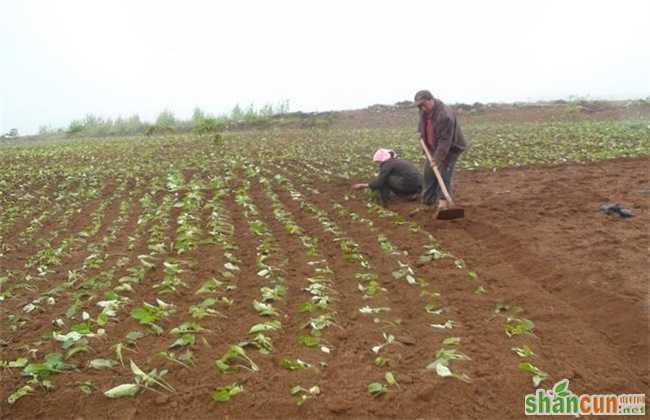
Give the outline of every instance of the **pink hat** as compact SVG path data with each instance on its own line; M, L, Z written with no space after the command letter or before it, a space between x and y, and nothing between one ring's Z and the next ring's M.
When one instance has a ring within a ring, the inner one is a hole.
M378 162L383 162L390 159L394 153L391 149L387 149L381 148L376 151L373 157L373 161Z

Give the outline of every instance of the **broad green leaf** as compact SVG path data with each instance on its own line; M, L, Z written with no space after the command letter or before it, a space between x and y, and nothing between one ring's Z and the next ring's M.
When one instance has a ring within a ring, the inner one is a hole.
M526 362L519 364L519 369L532 375L533 375L532 380L535 387L539 386L542 381L548 377L548 374L530 363Z
M389 363L388 359L381 357L376 357L374 361L374 364L379 367L383 367L387 365Z
M139 331L130 331L126 336L126 341L133 345L139 339L145 336L144 335L143 333Z
M386 372L385 374L385 378L386 382L390 385L394 385L397 384L397 383L393 374L391 373L393 372Z
M300 370L311 367L311 365L299 359L295 359L295 360L287 358L283 358L280 363L280 366L291 371Z
M443 341L443 346L456 346L460 344L461 340L461 338L459 337L449 337L444 340Z
M301 336L299 339L300 344L301 344L307 347L315 347L319 345L320 343L320 339L321 338L308 335L304 335L306 336Z
M449 367L441 363L439 363L435 365L435 369L437 374L442 377L449 377L454 376L449 368Z
M191 345L195 344L196 339L195 335L191 334L184 334L172 343L169 347L170 349L173 348Z
M134 396L139 390L139 385L135 384L121 384L104 392L105 396L109 398L118 398Z
M510 319L503 326L505 332L508 337L512 337L518 335L527 334L525 333L532 334L534 327L533 321L526 319Z
M438 329L451 329L454 327L455 323L456 322L452 320L448 320L443 324L431 324L432 327Z
M229 401L231 397L240 393L244 390L243 386L235 383L222 387L216 389L212 397L214 401L220 402L224 402Z
M9 362L8 365L9 368L24 368L29 362L28 358L20 357L13 361Z
M15 403L16 401L25 396L33 393L33 389L32 387L28 385L24 385L8 396L7 402L11 405Z
M249 333L250 334L255 334L261 332L272 331L277 330L281 328L281 322L276 320L272 320L274 321L269 321L262 323L256 324L250 328Z
M512 347L511 350L518 355L518 356L523 358L528 357L535 356L535 353L526 345L525 345L521 347Z
M109 369L114 367L118 364L116 361L109 359L93 359L88 363L88 367L95 369Z
M131 310L130 314L134 319L138 320L141 324L146 325L151 324L158 320L158 317L154 315L154 314L149 308L143 307L138 307Z
M368 386L368 391L372 397L377 397L387 392L387 389L385 385L380 383L370 383Z

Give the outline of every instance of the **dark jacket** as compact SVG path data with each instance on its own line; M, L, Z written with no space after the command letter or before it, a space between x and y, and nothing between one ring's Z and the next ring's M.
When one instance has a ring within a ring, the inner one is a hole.
M392 158L380 164L380 171L378 175L375 179L368 183L369 188L374 189L381 189L387 187L397 194L413 194L421 191L422 185L422 177L418 170L411 162L396 158Z
M457 121L454 111L437 98L434 98L434 106L430 117L433 125L434 139L434 146L433 150L430 149L432 153L432 157L438 166L442 166L442 163L450 152L461 153L468 145L465 139L460 126ZM421 111L418 127L419 136L426 141L426 125L425 127L426 115Z

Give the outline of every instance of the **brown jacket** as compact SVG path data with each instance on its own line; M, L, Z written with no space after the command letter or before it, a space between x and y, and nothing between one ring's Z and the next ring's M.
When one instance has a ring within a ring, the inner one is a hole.
M434 106L431 116L434 134L434 149L431 150L433 159L437 165L441 166L449 152L461 153L468 145L465 139L460 126L457 121L454 111L440 100L434 97ZM418 126L418 130L420 137L426 141L426 130L425 121L426 117L424 113L420 112L420 120Z

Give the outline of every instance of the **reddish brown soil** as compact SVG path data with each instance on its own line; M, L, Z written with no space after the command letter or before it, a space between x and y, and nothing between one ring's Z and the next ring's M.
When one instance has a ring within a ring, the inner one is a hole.
M283 313L283 330L273 337L276 350L270 357L250 351L262 371L221 376L212 367L229 345L245 340L247 328L261 320L250 306L264 284L255 274L255 239L233 197L224 197L224 206L232 215L242 268L226 323L218 318L201 324L216 331L194 347L197 365L189 370L150 356L170 344L170 336L147 336L138 344L138 353L127 355L143 366L170 368L167 379L177 391L164 397L148 391L132 399L108 400L101 392L132 378L127 369L69 371L52 377L57 389L49 394L40 390L9 407L5 398L24 381L17 370L0 371L0 418L120 418L356 418L374 416L397 418L523 418L523 396L533 390L530 376L517 370L518 359L509 348L526 343L538 353L534 362L550 374L545 386L567 377L576 393L648 393L648 324L649 310L648 277L650 237L650 159L637 159L544 168L458 173L456 191L466 211L466 219L448 222L434 221L422 212L413 219L476 272L489 293L474 295L472 286L449 258L430 264L416 263L426 241L403 225L397 225L368 211L362 193L344 202L343 196L350 193L349 184L335 183L315 186L322 192L316 195L299 186L307 200L325 212L360 245L388 292L377 301L364 301L357 289L356 266L346 262L332 237L275 183L272 187L294 219L311 236L320 238L318 258L325 258L335 274L337 325L323 335L335 350L328 356L295 344L307 315L294 309L309 296L301 290L311 269L300 242L273 218L271 205L258 182L252 185L251 194L261 216L281 245L277 259L288 258L286 278L290 294L275 306ZM333 202L372 220L391 242L409 253L407 260L440 292L449 316L459 323L449 334L432 331L417 288L391 278L396 262L383 253L374 234L367 227L335 212ZM384 355L394 362L390 367L401 386L378 398L368 396L367 383L381 381L385 370L374 366L370 347L381 342L381 333L388 330L357 310L367 304L392 307L389 319L400 324L392 330L400 344L387 347ZM209 276L217 273L223 263L223 250L208 244L187 255L196 262L183 277L190 287L172 298L179 311L160 325L167 331L187 319L187 308L201 299L192 292ZM473 359L454 366L474 379L471 383L441 378L423 368L433 359L445 336L462 336L461 350ZM496 303L513 303L524 307L526 316L536 323L535 336L507 338L493 314ZM3 360L25 354L20 347L48 330L52 317L36 315L28 333L10 336L3 321ZM91 353L74 360L82 366L94 358L115 356L109 346L138 326L135 320L125 317L121 323L107 326L108 338ZM245 391L224 405L211 401L211 393L216 387L235 382L244 383ZM297 357L310 362L326 361L328 366L291 373L277 366L283 356ZM136 289L137 297L128 310L143 300L152 303L156 296L150 286L161 279L161 269L156 269ZM289 394L289 387L319 385L323 394L299 407ZM606 201L619 202L634 212L636 217L624 220L601 214L598 207ZM99 389L86 397L74 382L91 380ZM395 203L390 207L405 217L415 203ZM126 252L126 237L120 237L110 249L112 253ZM173 209L167 234L174 238L178 209ZM134 255L146 252L146 242L138 243ZM43 351L61 351L54 343ZM134 226L134 212L124 234ZM59 272L74 268L71 262Z

